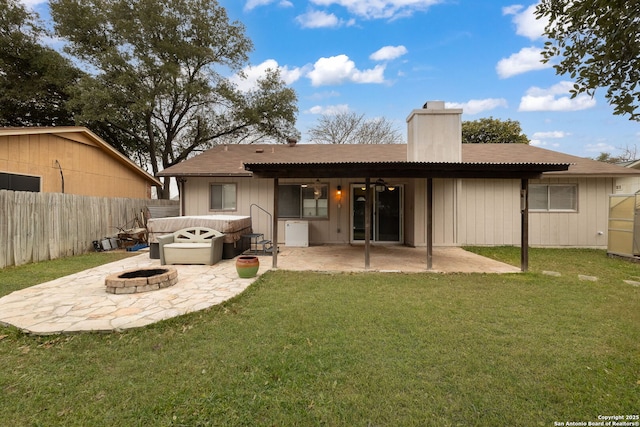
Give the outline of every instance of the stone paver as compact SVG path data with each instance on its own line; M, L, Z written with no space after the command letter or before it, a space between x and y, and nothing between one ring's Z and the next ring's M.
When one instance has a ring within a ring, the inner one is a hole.
M26 332L41 335L87 331L103 332L144 326L162 320L207 308L220 303L244 291L256 278L242 279L237 277L234 260L224 260L214 266L192 265L177 265L179 282L171 287L142 293L118 295L107 293L104 280L109 275L135 268L160 267L159 260L150 259L148 253L136 256L71 275L15 292L0 298L0 323L14 326ZM270 262L261 259L260 274L267 270Z
M545 275L556 277L561 277L561 273L553 271L543 271L542 274Z
M139 255L21 290L0 298L0 323L14 326L28 333L44 335L87 331L106 332L141 327L166 319L201 310L221 303L243 292L256 278L244 279L239 278L235 269L235 260L223 260L214 266L192 265L173 265L178 271L178 283L167 288L135 294L114 294L106 292L105 277L135 268L161 267L159 260L150 260L148 252ZM292 270L333 271L364 271L363 247L359 246L319 246L306 248L282 248L278 256L278 268ZM469 253L459 248L435 248L433 260L433 272L463 272L518 273L518 268ZM395 246L372 248L370 271L426 272L426 249ZM260 257L259 275L272 268L272 257Z

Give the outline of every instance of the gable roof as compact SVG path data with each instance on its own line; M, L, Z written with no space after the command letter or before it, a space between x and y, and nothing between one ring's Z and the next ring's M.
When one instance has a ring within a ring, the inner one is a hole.
M159 173L158 176L252 176L252 172L246 169L244 165L267 165L278 166L321 167L325 165L347 164L358 165L379 163L382 169L407 167L407 144L342 145L320 144L297 144L293 146L269 144L261 145L225 145L217 146L193 158L186 160ZM579 176L596 176L607 177L639 175L640 173L627 168L570 155L523 144L462 144L462 162L449 165L457 165L458 169L463 168L485 170L517 165L524 169L531 168L553 170L542 175ZM414 167L430 165L447 165L443 163L430 163L413 163Z
M84 144L88 142L101 150L106 155L116 160L149 182L152 186L163 186L162 182L150 174L85 127L75 126L62 126L60 127L12 127L0 128L0 136L15 136L26 135L49 134L55 135L74 142Z
M634 160L630 161L617 163L617 165L622 166L627 168L640 169L640 160Z

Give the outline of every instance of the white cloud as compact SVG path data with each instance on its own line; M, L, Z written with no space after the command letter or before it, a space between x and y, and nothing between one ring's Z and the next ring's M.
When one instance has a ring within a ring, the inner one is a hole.
M304 28L320 28L346 26L353 24L349 22L346 23L338 18L335 14L331 14L321 11L310 11L306 13L297 17L296 16L296 21Z
M293 3L291 1L287 0L248 0L245 5L244 10L248 11L260 6L265 6L277 2L280 7L293 7Z
M329 6L336 5L344 7L351 13L365 19L392 19L412 15L414 12L425 11L431 6L444 2L444 0L311 0L311 2L319 6Z
M357 69L354 62L345 54L326 58L324 57L317 60L312 69L306 76L311 80L313 86L332 85L338 85L346 82L363 83L384 83L384 77L385 65L378 65L372 69L362 71Z
M230 79L232 83L236 84L239 89L243 91L248 91L256 87L257 80L265 76L267 69L275 70L279 69L281 78L288 85L289 85L300 79L306 70L303 68L296 68L290 69L286 66L279 66L276 60L269 59L256 66L247 66L242 71L243 77L238 74L234 75Z
M369 58L375 61L383 61L392 60L402 56L408 53L408 51L404 45L400 45L398 46L386 46L371 54Z
M546 146L554 148L561 146L558 142L550 142L547 140L555 140L564 138L572 134L562 131L549 131L547 132L537 132L532 135L530 141L530 145L537 146Z
M514 15L518 13L522 10L524 6L517 4L516 5L512 5L503 7L502 11L503 15Z
M447 108L459 108L463 109L463 114L477 114L481 112L492 110L499 107L508 107L508 104L506 100L502 98L486 98L488 99L476 100L471 100L467 102L463 103L445 103Z
M349 107L348 104L337 104L339 105L319 106L315 106L311 108L306 112L310 114L323 115L336 115L341 113L345 113L349 111Z
M522 48L518 53L513 54L508 58L501 59L496 66L496 70L500 78L507 78L530 71L544 69L553 66L549 63L543 63L542 61L541 48L533 47Z
M586 152L592 152L596 153L607 152L609 153L616 150L616 147L604 142L598 142L600 143L592 144L587 144L585 148Z
M36 5L48 3L48 0L19 0L19 2L23 4L29 10L33 10Z
M503 8L503 15L513 15L512 21L516 26L516 34L529 38L531 40L536 40L542 38L544 35L544 30L547 23L547 19L536 19L535 12L537 6L539 2L536 2L525 9L520 5L516 5L508 6Z
M533 87L527 90L526 95L522 97L520 102L519 111L578 111L594 107L597 103L591 96L584 94L579 95L575 98L570 98L570 91L573 87L572 83L567 81L563 81L547 89Z
M539 139L557 139L564 138L570 135L571 134L563 131L550 131L548 132L537 132L532 135L532 138Z

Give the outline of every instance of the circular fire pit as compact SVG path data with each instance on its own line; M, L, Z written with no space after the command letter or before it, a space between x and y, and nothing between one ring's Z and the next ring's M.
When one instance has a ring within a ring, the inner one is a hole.
M176 284L178 280L177 270L172 267L163 267L161 268L149 268L135 269L108 276L105 280L106 290L108 293L119 294L128 294L144 292L165 288Z

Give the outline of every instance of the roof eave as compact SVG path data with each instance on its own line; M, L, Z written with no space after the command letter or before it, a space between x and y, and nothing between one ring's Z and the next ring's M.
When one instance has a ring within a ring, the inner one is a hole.
M192 172L166 172L162 171L157 174L160 177L252 177L253 175L252 173L247 171L236 173L214 173Z
M510 179L525 178L530 179L539 178L543 172L552 171L565 171L570 167L569 163L557 164L528 164L456 163L379 162L372 163L362 162L350 163L245 163L245 168L253 173L253 177L264 178L347 178L369 176L380 176L398 178L491 178Z

